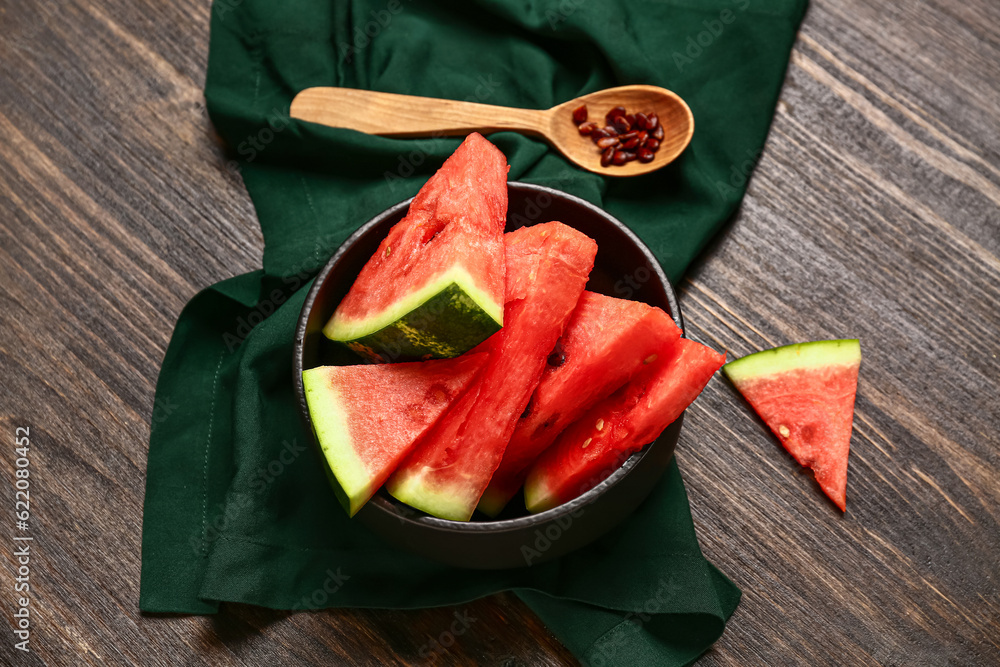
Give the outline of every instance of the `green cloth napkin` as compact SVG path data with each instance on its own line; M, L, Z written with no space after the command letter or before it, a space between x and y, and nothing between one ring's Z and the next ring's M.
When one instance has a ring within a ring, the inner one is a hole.
M601 541L559 560L515 571L483 572L451 568L393 549L343 515L297 416L291 372L294 326L312 277L349 233L378 212L414 194L462 139L391 140L289 120L292 95L308 86L331 85L543 109L587 92L628 83L651 83L675 90L691 105L696 121L694 140L680 160L653 175L609 180L577 169L540 141L508 132L488 137L508 156L510 179L552 186L594 202L633 228L655 252L673 282L737 208L767 132L805 0L590 1L490 0L419 3L406 0L335 2L315 0L215 0L206 97L216 129L228 143L257 211L265 241L263 269L224 281L196 295L178 320L158 381L149 452L143 533L141 608L150 612L213 613L227 600L284 609L343 607L411 608L455 604L503 590L515 590L578 657L589 664L687 664L717 640L741 597L737 588L701 556L676 463L637 513Z

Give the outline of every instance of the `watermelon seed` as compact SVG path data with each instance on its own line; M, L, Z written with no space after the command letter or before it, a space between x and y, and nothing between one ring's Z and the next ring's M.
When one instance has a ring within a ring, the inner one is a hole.
M583 442L582 447L585 448L591 443L592 439L593 438L588 438Z
M596 427L597 431L602 431L604 426L604 421L603 419L599 419L596 423Z
M649 364L657 360L657 356L656 354L652 354L644 360L643 364Z
M626 116L617 116L612 124L618 132L619 134L623 134L629 132L631 128L631 124L628 120Z
M790 436L790 431L787 426L783 425L779 425L778 430L781 436L786 438Z
M609 124L613 123L614 119L619 116L623 116L627 113L625 107L621 106L617 106L612 109L606 114L605 119L606 123Z
M613 146L604 150L601 157L601 166L606 167L610 166L613 162L613 158L615 151Z

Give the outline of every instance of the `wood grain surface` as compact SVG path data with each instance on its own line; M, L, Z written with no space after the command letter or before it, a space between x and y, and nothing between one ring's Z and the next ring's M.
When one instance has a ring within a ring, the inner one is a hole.
M995 1L815 0L802 29L771 134L740 214L679 287L690 336L740 355L770 346L819 338L860 337L863 351L845 516L839 514L721 377L689 411L677 451L705 554L744 589L744 599L722 638L700 665L1000 665L1000 25L1000 6ZM204 2L0 0L0 416L3 499L13 505L14 429L30 427L33 556L31 655L13 650L13 525L4 516L0 664L101 665L426 664L573 665L573 657L515 597L501 594L460 608L413 611L340 611L288 614L231 604L217 617L145 617L138 612L142 499L149 424L171 406L153 404L155 378L174 323L185 302L205 285L260 266L262 242L251 205L239 178L231 173L202 107L210 7ZM458 613L477 619L448 649L433 650Z

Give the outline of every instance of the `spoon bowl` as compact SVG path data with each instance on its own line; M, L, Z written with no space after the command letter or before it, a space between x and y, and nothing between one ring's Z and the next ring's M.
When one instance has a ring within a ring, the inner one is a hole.
M574 163L592 172L613 176L636 176L662 168L677 158L690 143L694 130L694 119L690 108L678 95L667 89L648 85L631 85L607 89L588 94L561 104L547 111L550 123L546 137L553 146ZM581 136L576 125L572 121L572 112L583 104L587 105L589 120L601 127L605 125L605 116L613 107L622 106L631 114L655 112L664 128L664 137L651 162L643 163L636 160L617 166L602 167L600 163L601 152L587 136Z
M324 87L304 89L293 99L290 112L291 118L388 137L417 137L465 135L473 131L484 132L513 131L543 138L572 162L589 171L607 176L636 176L660 169L676 159L689 144L694 131L693 116L687 104L672 91L649 85L628 85L595 92L568 101L547 110L533 110L353 89ZM602 127L606 113L616 106L624 106L629 113L656 113L666 133L652 161L644 164L636 160L617 166L601 166L601 151L588 136L582 136L573 120L573 111L583 104L587 106L589 118Z

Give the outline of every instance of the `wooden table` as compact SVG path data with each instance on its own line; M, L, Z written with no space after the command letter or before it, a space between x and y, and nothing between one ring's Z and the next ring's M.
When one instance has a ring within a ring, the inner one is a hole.
M689 412L678 453L704 552L745 590L743 603L702 665L1000 665L1000 5L993 1L816 0L805 20L769 140L739 217L679 286L690 336L740 355L779 344L832 337L860 337L864 355L855 420L846 516L839 515L724 380L716 380ZM138 611L140 529L149 423L155 418L154 383L173 325L184 303L203 286L260 266L261 238L246 190L229 170L202 107L210 9L207 2L6 0L0 6L0 405L4 499L13 500L13 440L17 426L30 427L34 549L31 574L32 654L20 654L6 629L0 646L2 664L409 664L423 661L421 649L447 629L456 610L332 612L290 614L230 605L217 617L143 617ZM574 659L515 596L501 594L461 608L479 620L439 660L440 664L561 665ZM6 565L0 598L6 625L11 625L13 565ZM4 519L3 562L13 563L13 526Z

